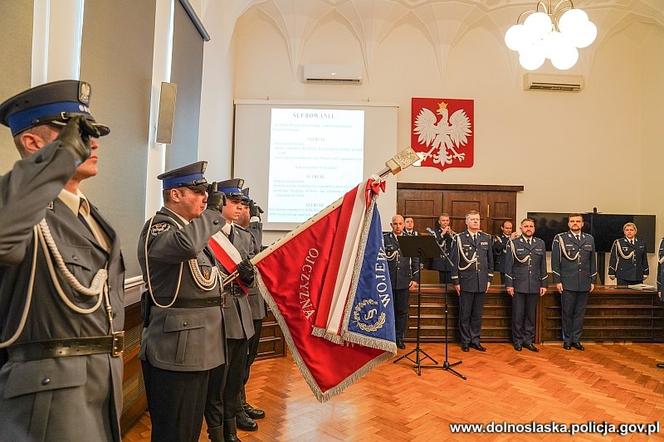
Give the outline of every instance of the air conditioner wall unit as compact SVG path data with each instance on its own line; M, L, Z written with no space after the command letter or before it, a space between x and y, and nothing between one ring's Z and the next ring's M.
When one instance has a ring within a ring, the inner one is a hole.
M360 84L362 81L362 69L360 65L354 64L305 64L303 67L303 81L317 83L339 83Z
M580 75L548 74L541 74L529 73L524 75L524 90L536 90L560 92L579 92L584 88L585 84L584 77Z

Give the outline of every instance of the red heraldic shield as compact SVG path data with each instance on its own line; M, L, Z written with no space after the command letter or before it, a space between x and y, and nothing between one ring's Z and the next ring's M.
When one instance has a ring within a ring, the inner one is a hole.
M420 166L438 168L442 171L452 167L468 168L472 167L474 163L474 100L466 99L424 98L412 98L411 107L411 146L415 151L424 153L424 158Z

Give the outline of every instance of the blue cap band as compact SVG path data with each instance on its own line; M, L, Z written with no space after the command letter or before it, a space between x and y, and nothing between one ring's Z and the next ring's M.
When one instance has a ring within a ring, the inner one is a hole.
M80 113L90 115L88 109L79 102L66 101L62 102L51 103L31 108L18 112L13 113L6 118L13 135L15 135L30 127L60 118L62 112Z
M163 190L180 187L187 186L195 185L197 181L204 181L205 179L203 173L194 173L196 174L183 175L175 177L171 177L163 179Z
M218 190L222 192L227 195L240 194L241 197L243 195L241 189L237 187L227 187L225 188L219 188Z

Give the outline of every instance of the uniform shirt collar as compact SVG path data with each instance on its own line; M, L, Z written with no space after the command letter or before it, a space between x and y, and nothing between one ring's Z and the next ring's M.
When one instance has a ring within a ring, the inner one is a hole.
M64 189L59 193L58 197L74 214L74 215L78 216L81 200L82 198L88 205L87 200L80 190L77 189L76 193L73 193L65 189Z
M164 206L164 209L168 211L174 215L180 220L182 221L184 225L188 225L189 223L190 222L174 211Z
M227 236L229 236L231 232L233 224L232 222L227 222L221 229L223 233Z

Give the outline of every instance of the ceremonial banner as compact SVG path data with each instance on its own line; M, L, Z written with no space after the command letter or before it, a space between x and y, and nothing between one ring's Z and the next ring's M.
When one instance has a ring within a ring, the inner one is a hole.
M411 147L416 152L425 154L421 163L421 167L434 167L443 170L454 167L469 168L474 165L474 100L465 99L424 98L412 98L411 107Z
M394 356L396 352L392 292L382 238L380 217L374 201L380 183L371 181L348 192L344 198L328 207L294 231L276 245L262 252L252 260L257 270L257 280L262 293L280 325L294 359L318 400L323 401L338 393L364 375L375 365Z

